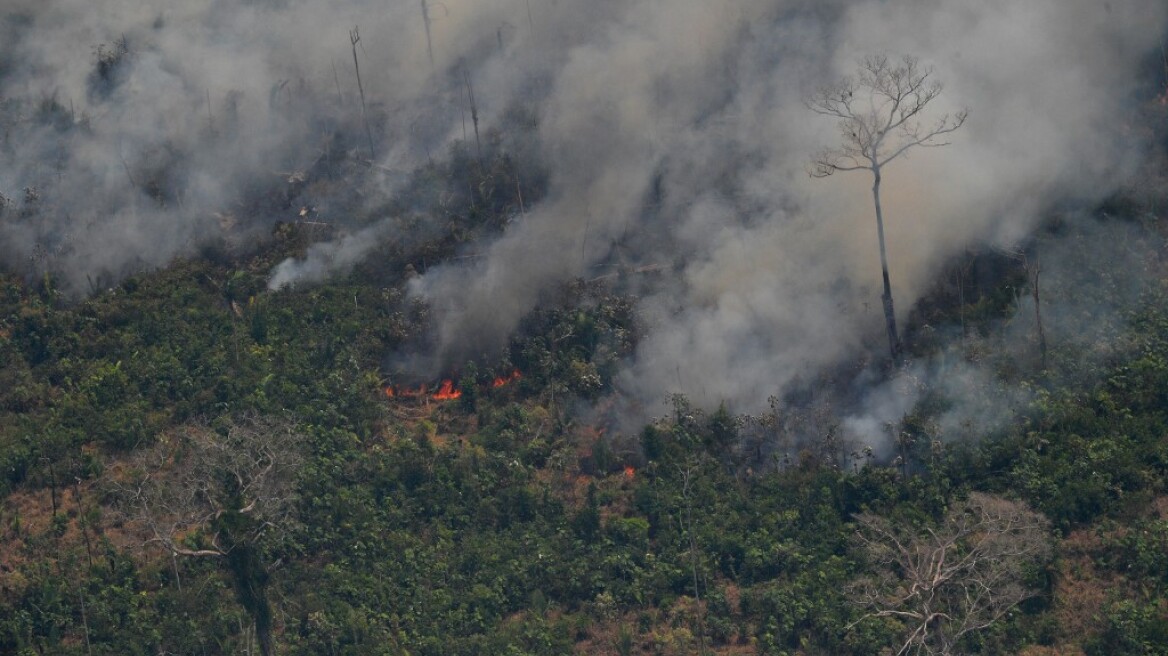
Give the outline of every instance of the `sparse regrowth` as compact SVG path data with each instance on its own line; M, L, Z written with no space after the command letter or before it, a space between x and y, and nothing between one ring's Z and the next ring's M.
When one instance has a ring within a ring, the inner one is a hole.
M930 122L922 116L927 105L941 94L943 85L932 78L932 68L921 66L916 58L907 55L894 63L885 55L874 55L861 60L857 74L822 88L806 100L807 107L816 113L838 119L840 145L819 151L812 159L810 173L814 177L827 177L838 171L870 171L873 176L873 197L876 215L883 283L882 299L891 353L894 360L900 356L901 346L896 325L885 243L880 190L882 168L914 147L937 147L949 144L943 137L963 126L967 116L966 109L954 114L944 114Z

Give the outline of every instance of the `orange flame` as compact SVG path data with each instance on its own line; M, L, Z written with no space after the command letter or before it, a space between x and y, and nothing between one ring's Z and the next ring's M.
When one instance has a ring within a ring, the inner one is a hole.
M514 369L510 375L506 377L499 376L494 379L492 383L492 388L498 388L517 380L523 377L518 369Z
M463 394L460 390L455 389L453 381L449 379L442 380L442 382L437 392L432 395L432 398L439 400L450 400L459 398Z
M624 474L625 478L630 480L634 478L635 472L634 467L630 465L626 465L624 469Z
M392 386L385 387L384 392L387 398L419 398L428 396L435 400L452 400L462 397L462 391L456 388L453 379L444 379L439 385L436 391L431 394L427 385L423 384L415 388ZM505 377L501 376L494 379L492 383L492 388L498 388L520 379L522 375L518 369L514 369L511 374Z
M385 393L388 398L415 398L427 395L427 386L423 384L416 388L401 387L389 386L385 388Z
M440 385L437 391L432 394L429 393L429 388L425 383L415 388L390 386L385 387L385 394L387 398L395 398L412 399L428 397L437 400L446 400L457 399L462 395L461 391L455 388L452 379L444 379Z

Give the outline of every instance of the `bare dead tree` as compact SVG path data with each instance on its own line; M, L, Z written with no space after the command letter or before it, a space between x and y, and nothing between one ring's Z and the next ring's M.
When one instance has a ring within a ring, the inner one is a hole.
M477 106L468 69L463 62L461 67L463 79L471 112L472 121L474 132L476 139L476 153L479 164L482 165L481 141L479 131L479 122Z
M338 103L338 107L342 107L344 104L343 96L341 88L339 81L339 77L336 66L335 60L331 62L334 75L334 79L336 87L337 93Z
M1162 93L1160 97L1160 102L1163 104L1168 104L1168 48L1165 47L1165 39L1161 38L1160 48L1161 50L1161 55L1164 72L1164 80L1162 86Z
M219 558L230 573L241 603L254 619L262 654L271 654L271 614L265 590L271 566L263 565L264 546L296 524L295 474L301 462L302 435L290 424L281 420L253 416L224 422L217 427L206 424L190 425L163 437L157 445L138 453L127 476L118 477L112 485L117 513L144 533L143 547L161 547L173 557Z
M1041 301L1039 281L1039 277L1042 270L1039 258L1035 256L1033 263L1029 259L1024 260L1024 267L1030 281L1031 294L1034 304L1037 336L1041 361L1041 366L1044 371L1047 365L1047 341L1041 311Z
M294 507L293 474L300 461L297 445L301 438L289 424L269 419L249 417L231 422L221 432L205 424L191 425L163 438L157 446L141 452L134 462L134 478L118 483L118 492L131 519L139 521L151 534L145 543L156 544L177 555L226 557L233 546L221 541L223 530L216 527L216 521L227 514L236 513L256 519L248 533L231 535L233 542L252 541L271 529L285 526ZM198 538L198 532L214 529L199 548L185 546Z
M359 95L361 103L362 117L367 134L371 156L371 161L376 159L373 136L371 130L367 112L366 102L359 67L357 52L357 46L360 41L358 27L354 27L350 32L350 38L355 69L359 90Z
M866 610L866 614L847 628L877 618L895 619L903 628L902 642L896 654L952 654L961 638L991 626L1019 603L1038 592L1024 583L1027 568L1045 563L1052 554L1048 520L1021 503L976 492L965 503L952 509L939 526L916 530L868 512L857 517L855 541L876 573L855 583L849 591L853 601Z
M937 147L949 144L940 137L961 128L968 114L964 109L953 115L945 114L931 122L922 122L922 112L942 91L942 84L931 79L932 69L920 66L916 57L906 56L894 63L885 55L874 55L861 60L858 74L822 88L805 101L807 107L818 114L838 119L841 145L818 152L812 159L810 173L814 177L827 177L838 171L870 170L874 179L872 190L876 215L883 281L883 306L891 353L894 360L900 356L901 346L896 325L884 237L884 225L880 195L882 168L914 147Z
M518 170L516 170L514 174L515 180L516 195L520 214L526 214Z
M509 30L507 31L515 30L515 26L509 22L504 21L497 28L496 33L498 49L501 55L505 50L503 34L504 30Z
M216 135L216 133L209 89L206 89L206 101L208 116L208 133L213 139Z
M431 69L433 70L435 65L432 46L431 19L427 0L421 0L421 6L427 45L427 52Z

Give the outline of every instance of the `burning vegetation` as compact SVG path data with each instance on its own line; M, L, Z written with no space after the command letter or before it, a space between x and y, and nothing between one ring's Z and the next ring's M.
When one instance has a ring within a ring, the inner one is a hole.
M435 387L425 384L416 387L400 386L386 386L385 391L386 397L393 399L417 399L452 400L462 397L462 391L457 389L452 379L444 379Z
M879 309L847 260L849 229L816 213L786 172L801 128L779 90L801 86L782 70L822 70L789 43L780 65L743 33L708 3L678 3L676 12L623 11L650 3L529 3L507 23L495 0L446 7L421 2L430 75L413 90L394 73L375 76L383 43L405 44L394 5L385 22L338 31L340 74L313 40L281 39L319 58L326 78L260 79L258 60L300 61L266 51L225 90L219 72L153 87L223 49L165 52L186 21L168 16L94 50L84 88L39 99L0 99L0 261L0 399L0 653L398 653L440 656L486 653L890 653L899 647L982 653L1112 653L1164 642L1168 521L1163 390L1168 389L1164 196L1134 196L1100 214L1109 227L1072 239L1091 252L1081 257L1053 233L1035 235L1022 260L967 254L905 318L905 370L872 363ZM1050 525L1102 541L1081 558L1114 582L1089 605L1087 630L1062 617L1068 580L1043 589ZM915 259L941 263L955 247L943 207L976 227L978 200L957 184L920 187ZM628 67L585 35L619 35L602 23L577 30L592 56L547 56L540 45L564 41L549 17L578 9L625 25L647 16ZM924 552L987 555L953 569L945 618L893 599ZM21 89L24 68L52 81L51 66L23 66L19 38L46 52L35 0L0 27L1 92ZM735 84L721 95L702 65L676 71L678 30L705 18L711 30L700 41ZM1098 57L1108 76L1083 74L1069 51L1034 60L1067 62L1063 98L1128 98L1103 82L1123 67L1114 56ZM947 180L1013 177L1036 205L1062 197L994 159L949 168ZM1016 165L1070 185L1061 160L1096 174L1078 150L1053 149ZM480 54L455 61L455 27L500 24ZM1089 130L1038 102L1017 116L1047 116L1071 140ZM1000 601L969 610L959 592L987 580ZM1086 262L1140 263L1146 288ZM161 551L104 539L135 527ZM993 213L1022 196L990 179ZM310 3L245 3L259 17ZM1029 545L1036 562L1019 561L995 545ZM1042 86L998 75L985 78L1016 92ZM1148 110L1163 118L1168 89L1162 81ZM744 17L759 35L785 21ZM623 70L627 84L593 86L612 70ZM971 132L996 122L985 101ZM145 131L147 124L189 126L189 132ZM964 67L988 71L971 45ZM1038 589L1051 603L1015 605ZM40 513L13 502L40 494ZM738 88L780 100L758 104ZM1069 285L1071 269L1096 282ZM1164 190L1168 173L1146 171Z
M520 372L518 369L514 369L508 376L498 376L494 378L491 384L492 388L499 388L518 380L522 377Z
M403 385L389 385L384 388L385 396L391 399L428 399L442 401L460 399L463 395L463 391L457 387L454 378L443 378L437 385L422 384L414 387ZM522 378L521 372L517 369L513 369L510 374L503 376L497 376L492 379L489 387L494 390L503 387Z

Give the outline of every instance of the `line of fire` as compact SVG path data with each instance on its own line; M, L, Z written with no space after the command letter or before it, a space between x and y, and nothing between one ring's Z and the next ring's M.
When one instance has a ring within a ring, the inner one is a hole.
M434 389L425 383L416 387L392 385L385 387L385 394L388 398L401 399L429 399L441 401L459 399L462 395L462 391L456 387L453 378L444 378ZM505 376L496 376L490 384L490 388L500 388L522 378L522 374L518 369L514 369L511 373Z

